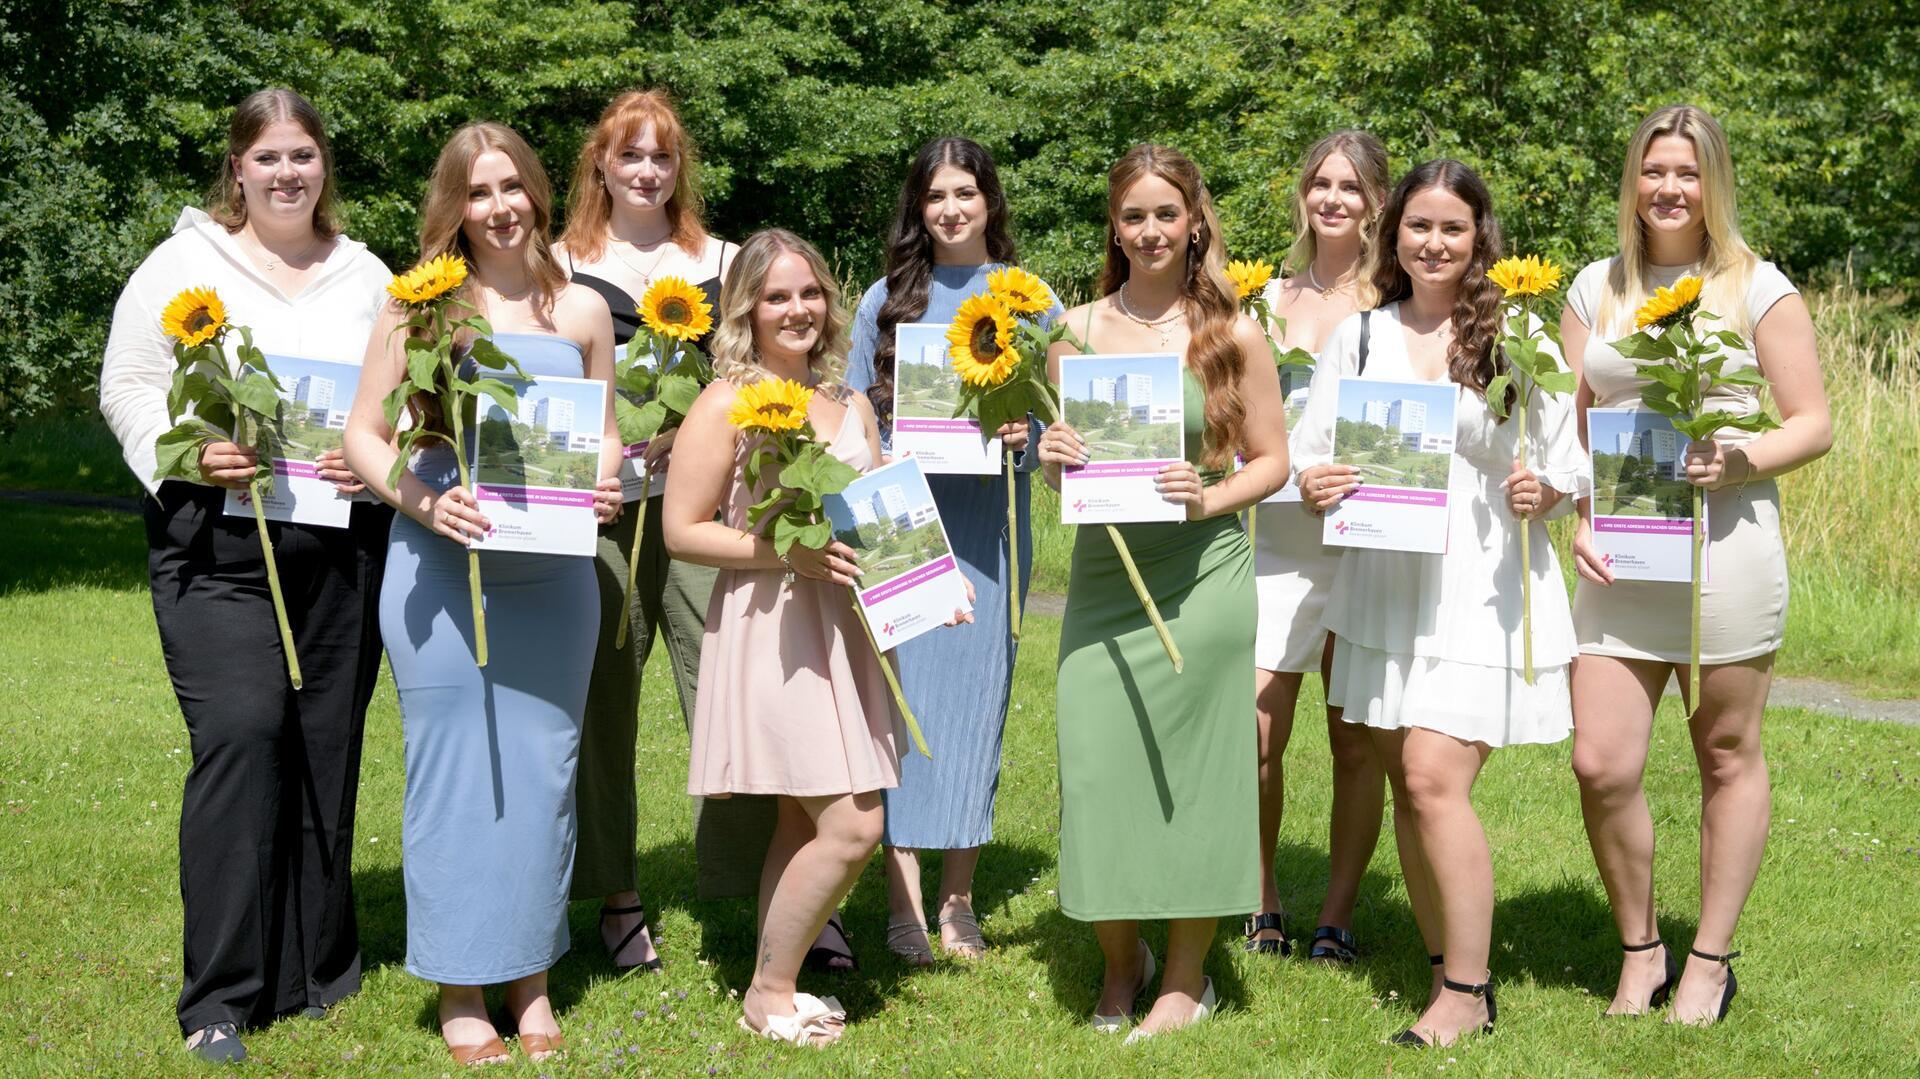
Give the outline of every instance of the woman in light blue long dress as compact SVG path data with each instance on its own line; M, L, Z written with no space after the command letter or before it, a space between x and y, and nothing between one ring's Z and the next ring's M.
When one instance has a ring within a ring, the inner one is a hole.
M504 1059L507 1052L489 1018L482 989L501 983L526 1056L544 1060L564 1047L547 993L547 971L568 948L567 897L575 846L575 777L588 678L595 654L598 602L592 557L483 551L479 560L490 659L477 666L465 545L488 531L487 509L460 482L452 451L438 440L423 442L396 486L385 482L396 456L382 402L405 375L406 310L393 306L377 323L346 434L348 465L399 512L392 530L379 616L403 712L406 776L402 842L408 925L407 970L440 985L439 1019L448 1050L460 1065ZM518 134L496 124L474 124L458 131L439 155L422 213L422 257L458 254L472 270L458 296L491 321L495 344L518 360L527 374L612 379L611 322L605 302L589 288L568 284L547 249L549 190L538 160ZM594 514L603 523L620 512L619 444L609 403L600 417L581 417L575 429L602 433ZM416 398L410 411L416 426L446 430L432 402Z
M928 482L955 553L976 590L973 622L896 648L903 688L929 742L932 759L909 753L903 761L900 787L885 792L890 949L914 964L934 959L925 921L917 851L944 851L937 920L944 949L961 956L977 956L985 946L972 910L972 879L980 847L990 840L1002 736L1017 645L1011 634L1008 589L1017 587L1023 605L1031 566L1030 459L1016 451L1015 495L1019 521L1017 584L1008 564L1006 475L929 475ZM922 147L908 175L889 236L886 276L867 289L855 316L847 383L871 396L891 451L895 328L904 323L949 323L967 297L986 291L989 272L1015 263L1006 199L987 150L965 138L941 138ZM1006 447L1019 452L1029 442L1028 423L1007 424L999 433ZM1049 324L1059 312L1057 303L1043 317Z

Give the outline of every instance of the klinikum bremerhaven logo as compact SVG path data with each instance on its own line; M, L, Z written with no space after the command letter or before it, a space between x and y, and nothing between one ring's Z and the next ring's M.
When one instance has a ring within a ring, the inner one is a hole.
M1336 521L1334 527L1337 534L1344 535L1349 531L1349 523L1345 521Z
M1086 503L1084 499L1076 499L1072 506L1076 512L1086 510Z
M896 630L892 621L886 621L882 627L882 632L889 637L893 635Z

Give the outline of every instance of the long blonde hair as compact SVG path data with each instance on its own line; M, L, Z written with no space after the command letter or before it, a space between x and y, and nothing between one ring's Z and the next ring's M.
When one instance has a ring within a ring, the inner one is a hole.
M1311 226L1312 213L1308 203L1314 177L1325 160L1337 152L1346 158L1358 176L1366 214L1359 224L1360 252L1349 274L1355 288L1356 310L1374 307L1378 297L1367 269L1369 255L1377 239L1375 229L1392 183L1387 149L1378 137L1361 129L1344 129L1323 137L1306 152L1296 181L1292 211L1295 238L1282 264L1289 276L1305 273L1317 256L1317 237Z
M1743 239L1739 228L1732 157L1724 131L1711 115L1692 105L1672 105L1658 109L1641 122L1630 142L1622 170L1617 219L1617 233L1620 255L1610 264L1593 331L1613 334L1652 291L1646 228L1638 213L1638 180L1645 156L1653 140L1672 135L1690 140L1695 148L1702 189L1700 211L1706 233L1698 270L1703 280L1701 307L1721 317L1725 327L1750 334L1745 299L1758 259Z
M767 228L753 234L740 247L722 287L718 303L719 317L711 339L711 354L717 375L743 385L769 376L754 345L753 316L772 266L783 253L795 253L806 261L826 298L826 315L817 340L808 355L808 366L822 382L839 382L848 347L847 330L849 320L843 306L840 286L819 250L787 229Z
M677 159L676 181L665 207L671 241L691 256L698 257L708 236L704 226L704 203L699 184L698 156L692 140L666 92L657 89L622 93L609 103L579 153L568 201L567 223L561 238L576 261L592 263L604 255L613 202L606 188L605 164L610 154L638 136L649 123L653 126L656 140Z
M502 152L512 161L532 207L534 219L521 255L544 307L550 308L558 293L566 286L566 278L552 254L549 233L552 222L552 191L548 177L536 154L518 133L502 124L476 121L461 128L446 142L433 167L421 212L419 260L423 262L441 255L455 254L474 264L474 254L464 232L472 163L489 150ZM462 288L470 302L474 299L475 280L471 277Z

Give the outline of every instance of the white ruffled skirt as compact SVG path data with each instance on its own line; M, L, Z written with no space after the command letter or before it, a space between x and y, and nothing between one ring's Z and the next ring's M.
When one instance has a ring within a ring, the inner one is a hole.
M1343 721L1385 730L1419 727L1495 748L1511 745L1552 743L1567 739L1571 730L1569 665L1537 666L1535 684L1527 685L1521 670L1376 650L1335 635L1328 703L1342 708Z

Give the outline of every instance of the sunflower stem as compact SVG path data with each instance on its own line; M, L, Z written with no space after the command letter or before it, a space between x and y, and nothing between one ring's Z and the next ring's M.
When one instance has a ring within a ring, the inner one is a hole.
M1128 577L1152 624L1177 674L1183 672L1184 662L1180 652L1153 599L1147 589L1122 535L1114 525L1109 524L1105 527L1119 555Z
M291 684L296 691L303 689L303 678L298 662L281 585L278 579L276 560L261 502L261 492L258 480L249 480L250 501L255 519L265 562L265 569Z
M850 588L848 594L852 603L856 619L866 633L892 694L894 701L902 716L914 746L923 756L930 760L932 756L916 719L908 704L889 657L881 648L873 632L866 615L860 604L857 590Z
M483 597L478 551L474 549L469 538L467 549L470 602L475 634L475 658L477 667L484 668L488 661L488 650ZM457 406L451 410L451 421L460 485L477 501L477 493L472 484L466 457L461 410ZM455 404L460 402L455 393Z
M1020 641L1021 623L1019 577L1017 504L1013 455L1012 449L1004 452L1005 474L1007 485L1008 565L1007 575L1010 619L1009 624L1011 638L1016 644Z
M642 463L644 473L635 526L635 534L629 555L627 574L620 611L619 628L616 637L616 649L624 647L628 636L631 619L631 607L637 575L637 566L644 537L644 530L653 472Z
M1533 654L1533 627L1531 593L1530 541L1532 518L1530 514L1520 520L1520 546L1522 566L1523 604L1523 677L1528 686L1536 683ZM1528 384L1528 392L1517 400L1517 435L1519 468L1524 471L1528 466L1528 404L1532 386Z
M1694 485L1692 495L1693 512L1691 566L1692 567L1690 645L1689 692L1687 703L1688 715L1692 716L1700 710L1701 623L1703 550L1705 537L1702 519L1703 497L1702 488Z

